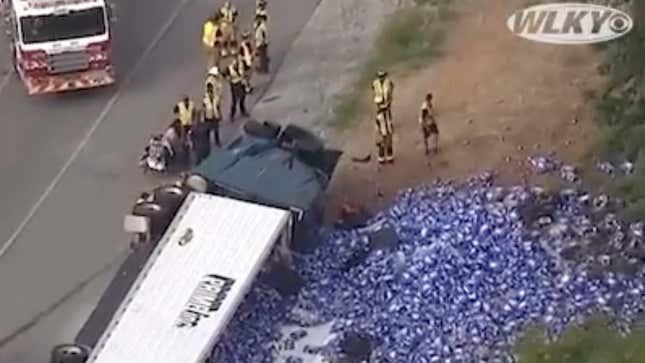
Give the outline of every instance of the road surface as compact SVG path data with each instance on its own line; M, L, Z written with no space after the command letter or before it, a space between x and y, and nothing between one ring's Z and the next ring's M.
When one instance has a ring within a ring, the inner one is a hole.
M161 131L169 121L171 108L183 92L200 97L205 61L200 45L201 21L223 1L191 0L164 1L142 0L116 0L118 21L115 27L114 56L120 82L115 87L41 97L28 97L15 75L0 76L0 118L3 130L0 134L0 199L3 203L0 213L0 350L0 363L33 363L46 361L48 350L54 343L71 340L114 271L114 264L119 262L127 251L127 237L122 231L122 218L139 192L155 184L156 180L142 175L137 169L137 159L151 132ZM272 0L269 6L272 61L274 71L320 0ZM233 1L240 11L242 24L249 24L254 7L254 0ZM259 95L270 81L270 76L255 81ZM7 66L7 59L0 59L0 66ZM228 127L230 133L238 124Z

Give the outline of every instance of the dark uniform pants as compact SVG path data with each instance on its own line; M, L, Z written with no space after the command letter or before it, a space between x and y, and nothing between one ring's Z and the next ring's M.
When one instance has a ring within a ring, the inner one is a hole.
M209 139L213 139L216 146L221 146L220 135L220 129L219 131L220 124L220 120L218 119L212 118L214 119L205 118L204 121L205 122L210 126L210 132Z
M230 119L232 123L235 118L238 107L243 116L247 115L246 107L245 106L246 90L243 82L232 83L231 81L230 87L232 98L230 114Z
M210 153L210 144L202 144L195 144L194 149L195 161L195 165L197 165L207 157Z
M378 161L381 163L388 161L394 161L393 146L393 136L392 131L384 134L379 133L379 138L377 142L378 154Z
M249 94L252 92L251 79L251 75L252 65L249 65L246 63L243 64L245 70L244 79L243 81L246 93Z
M257 68L258 72L263 73L268 73L269 71L269 66L268 49L267 45L259 45L256 50L257 54L258 61Z
M422 130L424 143L426 154L431 151L436 152L438 147L438 143L439 131L436 122L432 121L422 125Z

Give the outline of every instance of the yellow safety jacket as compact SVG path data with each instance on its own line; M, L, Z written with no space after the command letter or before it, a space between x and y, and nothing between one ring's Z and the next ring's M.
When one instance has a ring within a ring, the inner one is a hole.
M244 68L242 63L237 59L235 59L228 67L229 77L231 83L239 83L243 81L245 72L244 73Z
M220 99L213 95L212 99L208 94L205 94L203 101L204 118L210 120L217 119L221 119L220 104Z
M253 58L252 47L249 41L243 41L240 45L240 56L245 66L250 67L252 67L253 63Z
M221 99L223 90L223 84L221 77L212 75L208 75L206 79L204 89L204 93L205 91L206 93L207 87L210 83L213 87L213 91L214 97L218 98L216 99Z
M421 106L419 118L419 123L423 126L428 126L436 122L435 118L436 114L434 106L431 102L424 101Z
M389 107L391 105L393 89L393 84L387 77L382 81L379 79L375 79L372 84L372 88L374 95L374 103L379 106L385 107Z
M264 45L268 45L268 29L267 25L265 21L260 21L255 23L254 36L255 46L258 47Z
M213 21L209 20L204 23L203 30L203 36L202 40L204 45L210 48L212 48L214 45L216 33L216 27Z
M190 100L187 106L182 100L177 104L179 111L178 116L179 120L183 126L187 126L192 125L193 120L193 116L195 108L194 107L194 103Z
M392 122L390 121L386 115L387 110L379 110L376 115L375 122L376 120L376 129L377 133L381 136L386 136L392 134L393 132Z
M255 11L255 16L264 16L267 21L268 19L268 13L266 9L267 8L261 7L257 7Z

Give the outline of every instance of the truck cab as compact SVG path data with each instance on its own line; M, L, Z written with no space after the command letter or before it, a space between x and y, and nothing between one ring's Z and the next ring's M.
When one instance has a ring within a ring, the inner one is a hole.
M298 292L301 281L291 266L291 252L312 239L318 227L324 193L340 155L338 151L326 149L321 141L306 131L294 126L281 127L275 124L252 122L244 126L245 132L224 148L218 150L192 170L192 175L181 185L162 185L151 192L151 200L138 203L124 219L124 227L127 232L143 236L140 243L125 260L73 342L55 347L50 363L120 363L128 361L144 363L208 363L214 346L260 272L265 276L277 276L274 288L283 295L292 295Z
M10 37L11 51L15 70L25 86L29 95L69 91L108 85L115 82L111 51L111 33L110 28L112 8L105 0L6 0L5 11L6 29Z

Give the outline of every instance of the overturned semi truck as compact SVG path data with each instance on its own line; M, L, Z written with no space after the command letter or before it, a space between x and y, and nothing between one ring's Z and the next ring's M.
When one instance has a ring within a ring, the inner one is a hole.
M50 363L206 363L214 346L259 273L263 271L281 294L293 294L299 290L299 277L290 267L292 249L308 249L321 222L324 193L340 155L339 151L327 149L321 140L306 130L292 125L281 127L276 123L251 121L244 126L244 132L223 149L219 149L194 169L184 186L169 185L154 189L154 201L138 204L125 219L124 225L127 231L140 236L142 242L126 259L73 342L54 347Z

